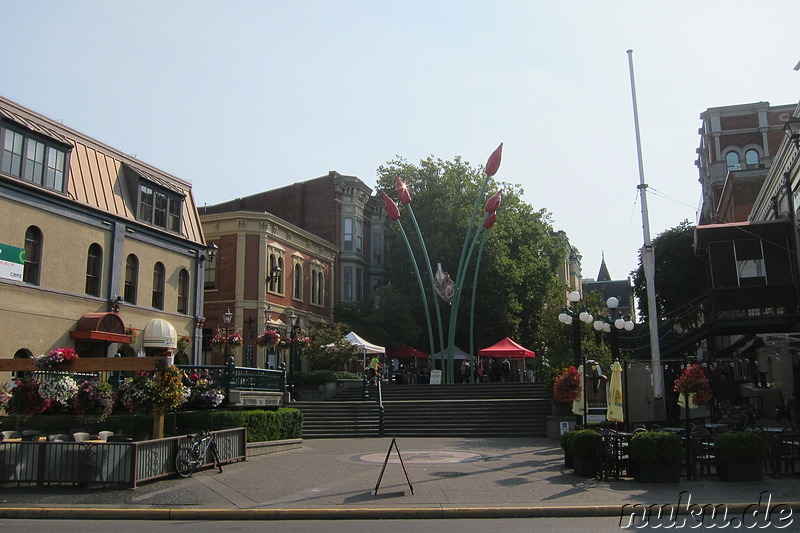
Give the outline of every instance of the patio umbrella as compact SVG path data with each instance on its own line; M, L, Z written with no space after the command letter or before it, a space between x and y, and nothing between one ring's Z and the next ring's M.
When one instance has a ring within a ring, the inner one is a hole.
M621 364L616 360L612 366L612 372L610 382L608 398L608 407L606 417L609 421L624 422L623 405L623 392L621 375L623 371Z
M572 412L576 415L583 416L585 412L584 405L584 387L585 383L584 374L584 366L581 364L578 368L578 373L580 377L580 381L581 385L580 392L577 398L573 401L572 406Z

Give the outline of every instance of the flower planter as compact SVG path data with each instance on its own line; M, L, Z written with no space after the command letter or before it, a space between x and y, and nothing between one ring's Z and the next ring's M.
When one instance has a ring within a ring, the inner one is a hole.
M570 453L566 451L564 453L564 466L567 468L574 468L574 458L571 453Z
M754 462L750 463L721 463L717 464L717 473L721 481L736 482L744 482L763 481L763 472L761 462Z
M634 469L634 476L637 482L644 483L678 483L680 479L681 469L681 464L640 464L636 463Z
M597 471L597 461L595 457L590 458L574 457L573 460L574 474L580 477L591 478L596 477Z

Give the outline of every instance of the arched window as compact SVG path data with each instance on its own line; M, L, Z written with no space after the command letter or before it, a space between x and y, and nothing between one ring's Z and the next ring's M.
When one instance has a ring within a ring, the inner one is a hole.
M86 279L85 294L92 296L99 297L101 288L102 264L103 252L101 247L98 243L94 243L89 246L87 256Z
M728 170L740 170L740 163L739 154L734 151L730 151L726 156L726 164Z
M30 284L39 285L42 255L43 239L41 230L35 226L31 226L26 230L25 239L25 257L23 271L23 281Z
M758 168L759 162L760 157L758 151L754 149L749 149L745 154L745 160L747 168L750 169Z
M152 307L154 308L163 310L164 306L165 276L165 267L161 262L157 262L154 266L153 276L152 299Z
M317 273L318 280L317 287L317 299L316 303L319 305L324 305L324 281L323 274L321 271Z
M137 300L138 270L139 263L137 257L133 254L129 254L126 261L123 301L135 305Z
M303 276L302 267L300 263L296 263L294 267L293 278L293 298L298 299L302 299L303 295L302 292Z
M310 279L311 301L312 304L318 304L317 297L317 285L318 281L317 274L312 265L312 269Z
M178 278L178 292L177 313L188 314L189 306L189 272L185 269L181 269Z

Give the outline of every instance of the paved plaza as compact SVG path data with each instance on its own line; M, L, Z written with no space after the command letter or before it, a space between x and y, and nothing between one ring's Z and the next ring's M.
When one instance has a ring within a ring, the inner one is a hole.
M168 479L144 484L135 489L93 487L4 485L0 490L0 513L4 516L64 516L68 513L83 513L69 516L129 516L163 518L187 513L196 518L257 516L279 518L461 516L483 517L556 515L579 516L617 516L624 504L667 505L685 503L748 505L770 496L772 503L790 503L796 514L800 509L800 476L791 476L781 479L766 477L759 483L724 483L713 476L672 484L641 484L629 478L605 481L577 477L563 466L563 454L556 441L538 438L397 438L394 444L392 438L308 439L295 449L253 456L246 461L225 466L222 473L209 468L188 479Z

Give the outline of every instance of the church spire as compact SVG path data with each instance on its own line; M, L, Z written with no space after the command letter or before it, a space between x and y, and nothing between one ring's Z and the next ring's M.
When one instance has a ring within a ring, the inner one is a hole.
M597 281L611 281L611 277L607 268L604 257L604 252L600 252L602 253L602 258L601 263L600 270L597 277Z

